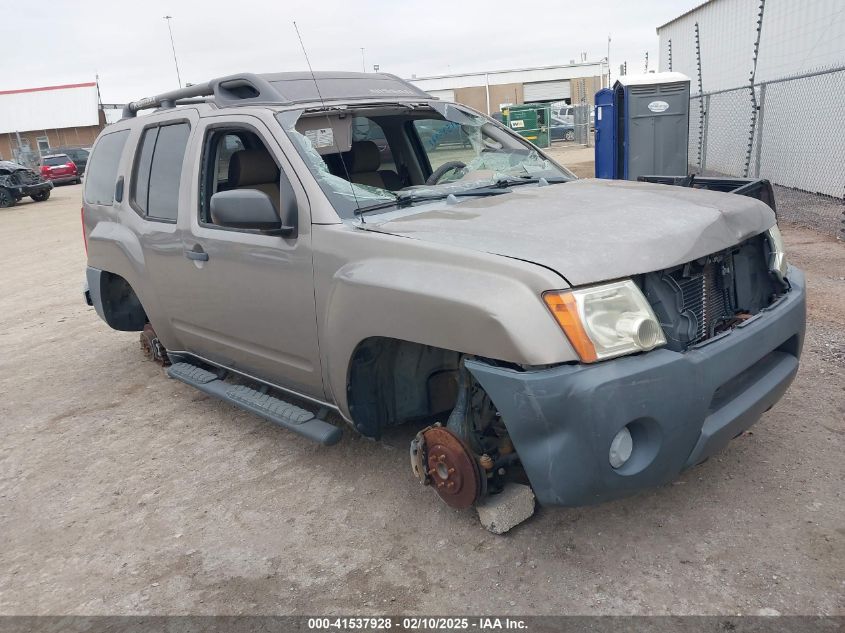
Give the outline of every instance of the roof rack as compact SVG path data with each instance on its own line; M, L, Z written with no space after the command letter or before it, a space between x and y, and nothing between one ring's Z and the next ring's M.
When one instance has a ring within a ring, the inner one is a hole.
M314 73L296 72L258 75L245 73L219 78L129 103L123 110L123 118L132 118L141 110L155 108L171 108L192 103L212 102L219 107L238 105L286 105L318 101L379 99L402 100L432 100L432 96L406 81L394 75L385 73L321 72Z
M138 100L127 104L123 111L123 118L130 118L136 116L137 112L141 110L154 108L172 108L176 106L208 101L202 97L214 96L213 101L219 105L228 104L233 101L240 103L247 101L254 104L258 101L265 103L280 103L281 95L264 79L254 74L246 73L219 78L200 84L193 85Z

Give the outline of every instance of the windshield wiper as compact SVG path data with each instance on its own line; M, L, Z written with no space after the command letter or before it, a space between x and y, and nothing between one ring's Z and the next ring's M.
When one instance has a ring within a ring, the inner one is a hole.
M440 200L448 198L450 195L456 197L476 197L498 195L506 193L509 187L527 184L539 184L542 180L549 184L569 183L571 179L556 177L526 177L515 177L501 178L493 183L480 186L476 188L456 192L437 194L425 196L399 195L396 199L359 208L355 210L355 215L361 215L366 212L393 207L402 208L410 206L414 203Z
M511 177L498 180L492 186L504 188L526 184L539 184L542 180L547 184L558 184L572 181L569 179L558 177L543 177L521 176L519 177Z
M408 207L417 202L427 202L445 199L450 196L459 197L478 197L498 195L508 193L501 188L498 189L486 187L462 191L424 196L415 196L411 195L403 196L399 196L394 200L367 206L356 209L355 215L360 215L367 212L391 207L402 208Z

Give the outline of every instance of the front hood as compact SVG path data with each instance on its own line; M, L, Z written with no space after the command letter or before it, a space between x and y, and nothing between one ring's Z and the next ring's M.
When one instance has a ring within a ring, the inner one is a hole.
M504 195L463 199L454 205L443 201L367 217L363 229L506 256L535 263L554 270L572 285L581 285L664 269L725 249L775 225L775 214L766 204L745 196L651 183L589 179L548 186L521 185Z

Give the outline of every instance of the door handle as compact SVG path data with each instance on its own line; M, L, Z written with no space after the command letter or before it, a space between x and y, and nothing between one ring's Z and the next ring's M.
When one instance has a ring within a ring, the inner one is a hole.
M207 252L201 250L197 251L193 250L187 250L183 252L187 258L191 260L200 261L208 261L209 257Z

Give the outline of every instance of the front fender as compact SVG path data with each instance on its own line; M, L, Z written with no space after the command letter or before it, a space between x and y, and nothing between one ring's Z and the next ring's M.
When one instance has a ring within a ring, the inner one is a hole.
M377 257L346 264L335 272L325 308L321 339L330 390L338 407L349 418L346 387L351 359L358 344L369 337L386 337L509 362L530 365L545 365L575 359L574 352L542 301L540 293L525 282L525 277L507 266L468 266L458 263ZM507 260L513 267L534 266L526 263Z

